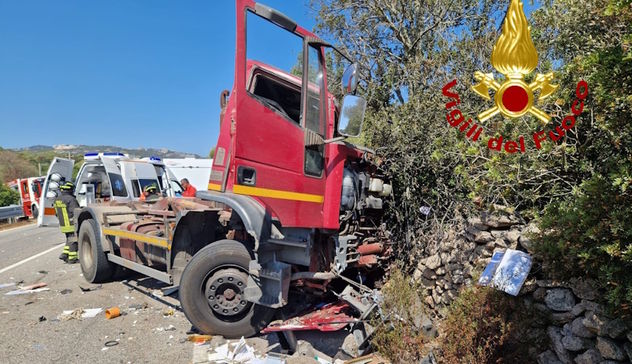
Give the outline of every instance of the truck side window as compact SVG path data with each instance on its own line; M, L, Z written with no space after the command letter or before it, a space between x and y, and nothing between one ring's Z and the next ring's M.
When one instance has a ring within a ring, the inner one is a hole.
M324 125L324 111L322 107L323 71L319 49L309 46L308 49L308 60L307 75L308 85L306 85L307 101L304 111L305 115L304 119L306 128L324 137L325 136ZM305 147L305 153L304 170L305 174L312 176L321 177L324 164L324 148L321 144L320 146L313 146Z

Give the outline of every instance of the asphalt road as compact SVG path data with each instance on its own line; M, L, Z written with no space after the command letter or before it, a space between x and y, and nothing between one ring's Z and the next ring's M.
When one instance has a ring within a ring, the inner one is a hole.
M177 297L157 297L152 294L161 285L157 281L137 275L129 275L105 284L93 291L83 293L80 287L89 288L99 287L86 282L82 276L79 264L67 265L58 259L62 247L54 248L64 242L64 237L57 228L40 228L31 225L0 232L0 284L11 283L27 285L43 282L47 284L48 291L11 296L5 295L17 287L0 288L0 363L84 363L88 362L127 363L191 363L193 358L194 344L186 340L191 326L180 309ZM302 351L293 356L288 362L306 363L313 361L314 354L323 357L340 355L339 351L347 334L343 331L336 333L307 332L296 334ZM99 308L105 309L119 306L124 315L107 321L103 311L92 318L68 319L61 316L64 310ZM247 340L249 344L261 351L279 351L275 334Z

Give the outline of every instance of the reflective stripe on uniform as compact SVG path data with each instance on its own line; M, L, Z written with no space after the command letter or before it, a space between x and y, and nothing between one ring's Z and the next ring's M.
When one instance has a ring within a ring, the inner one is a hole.
M71 252L73 251L69 252L68 251L68 256L69 258L74 257L76 258L77 256L77 252Z
M55 200L55 208L56 208L60 225L60 229L62 233L70 233L74 232L74 226L71 224L68 216L67 207L61 200ZM62 219L59 218L60 211L62 216Z
M63 250L64 252L68 252L69 250L69 246L65 245L67 246L64 246Z

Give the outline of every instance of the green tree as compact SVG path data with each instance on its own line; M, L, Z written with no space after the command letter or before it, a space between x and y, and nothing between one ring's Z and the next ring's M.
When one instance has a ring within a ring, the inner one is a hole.
M5 183L0 183L0 207L18 204L20 200L19 193L13 189L8 187Z
M459 95L462 114L472 118L492 105L470 91L475 71L494 72L489 58L509 1L466 1L313 0L319 16L318 29L359 61L365 73L368 108L363 137L365 143L377 150L386 163L394 188L390 211L392 229L402 243L397 245L402 262L414 266L422 246L440 242L448 228L458 226L473 208L506 205L528 219L541 220L547 234L541 238L540 258L551 268L547 273L562 268L558 274L584 274L599 278L613 304L632 300L632 286L622 274L630 269L632 220L629 212L632 177L632 74L632 11L629 0L546 0L530 15L531 32L539 57L537 73L555 72L555 83L560 86L552 97L538 106L553 116L552 122L545 126L529 115L514 120L491 119L483 124L487 134L476 144L447 124L445 105L450 100L442 95L441 88L453 79L459 80L454 89ZM571 110L577 83L582 78L589 83L589 96L575 126L556 143L548 141L537 151L531 143L528 152L511 154L487 149L487 139L495 134L515 141L522 135L528 140L535 130L553 130ZM429 218L419 213L419 207L430 204L434 213ZM609 209L594 208L604 200L613 204ZM578 215L578 209L590 209Z

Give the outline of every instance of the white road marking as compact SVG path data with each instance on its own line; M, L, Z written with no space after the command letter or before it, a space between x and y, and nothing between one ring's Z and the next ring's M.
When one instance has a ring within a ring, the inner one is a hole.
M23 260L4 268L0 270L0 274L19 266L30 261L48 253L64 246L65 242L55 246L45 251L41 252Z

